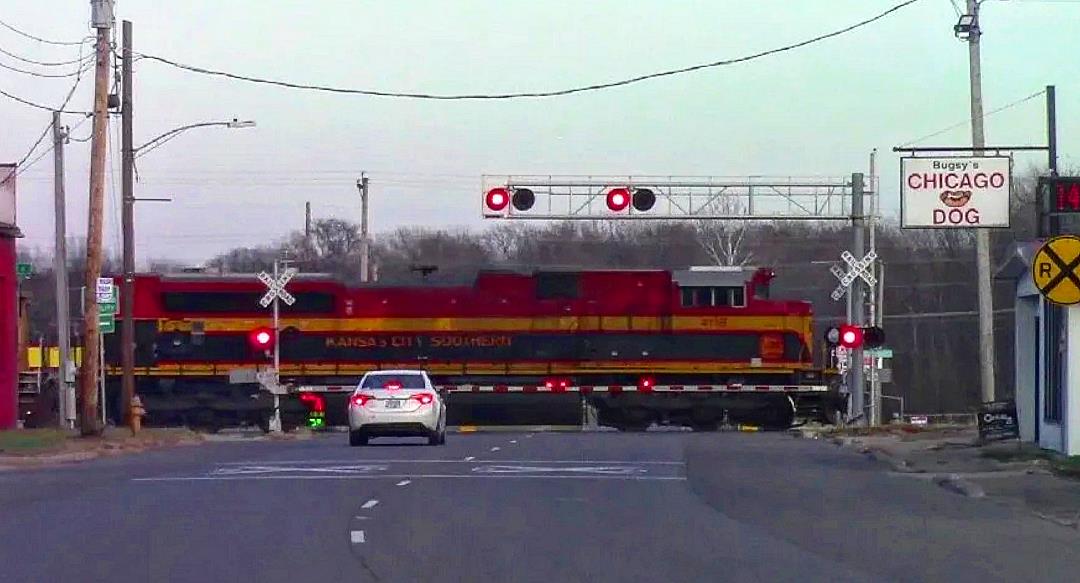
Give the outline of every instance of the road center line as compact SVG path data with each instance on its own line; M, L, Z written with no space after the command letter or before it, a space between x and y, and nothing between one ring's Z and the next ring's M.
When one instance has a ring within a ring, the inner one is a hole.
M511 440L510 443L512 444L516 444L517 442L517 440Z
M356 530L351 532L351 542L354 544L358 544L365 543L365 535L363 530Z
M409 484L410 482L411 484L411 480L406 479L401 481L396 484L398 486L404 486Z
M474 460L476 458L473 456L468 456L464 458L464 461L469 462Z
M359 459L343 460L339 459L319 460L306 460L265 462L261 461L237 462L224 462L213 464L218 467L225 467L241 465L248 466L271 467L277 465L302 466L352 464L440 464L466 463L472 459L463 460L445 459ZM516 459L518 460L498 460L499 463L524 463L601 464L663 465L673 465L682 466L686 463L682 461L660 460L618 460L572 459L554 460L550 459L528 460ZM474 455L468 457L475 459Z
M497 446L493 447L492 447L490 451L495 452L495 451L499 451L501 448Z
M373 500L369 500L362 505L363 510L364 509L368 509L372 508L377 505L379 501L375 499L371 499Z
M420 474L412 477L427 479L533 479L550 480L554 479L597 480L649 481L687 481L685 476L638 476L587 474L576 475L488 474ZM234 481L248 480L252 481L265 480L318 480L329 479L352 480L375 479L389 479L401 477L392 475L260 475L262 476L251 475L247 476L201 476L179 477L137 478L130 479L135 482ZM397 485L407 485L411 480L404 480Z

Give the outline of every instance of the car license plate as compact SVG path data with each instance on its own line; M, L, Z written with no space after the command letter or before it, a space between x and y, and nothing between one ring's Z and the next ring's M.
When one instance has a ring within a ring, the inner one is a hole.
M394 399L386 400L386 407L384 408L391 409L400 409L402 401Z

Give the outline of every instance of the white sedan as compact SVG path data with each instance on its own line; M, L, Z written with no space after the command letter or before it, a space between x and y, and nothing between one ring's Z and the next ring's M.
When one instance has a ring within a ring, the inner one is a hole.
M348 407L349 429L349 442L351 446L367 445L369 438L383 436L420 436L427 437L429 445L440 445L445 443L446 406L426 372L417 370L373 371L365 375L349 399Z

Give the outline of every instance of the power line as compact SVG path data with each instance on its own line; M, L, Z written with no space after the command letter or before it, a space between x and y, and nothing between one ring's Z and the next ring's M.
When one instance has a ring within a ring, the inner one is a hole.
M50 62L48 61L39 61L23 57L16 54L0 48L0 53L17 60L26 63L41 66L65 66L85 62L92 59L93 55L89 55L74 60Z
M80 64L78 70L66 73L42 73L19 68L0 62L0 68L23 74L41 78L62 78L75 77L80 75L94 67L94 63L90 62L87 64Z
M78 42L66 41L59 41L46 39L35 36L25 32L1 20L0 21L0 25L26 38L50 45L67 46L75 46L82 45L89 41L92 37L88 37Z
M79 111L62 109L58 109L31 101L12 94L0 89L0 94L10 99L28 106L42 110L51 112L54 111L59 111L60 113L77 114L89 115L92 112L85 111Z
M192 72L260 84L265 84L294 89L300 89L345 94L433 100L495 100L521 98L536 98L553 97L600 90L633 84L652 79L683 74L699 70L737 64L796 49L848 33L880 20L920 0L907 0L875 16L837 30L795 43L741 57L721 60L674 69L651 73L621 80L550 91L498 93L494 94L439 94L402 92L347 88L296 83L242 75L185 64L154 55L137 53L139 57L152 60Z
M41 142L43 137L51 130L51 124L45 127L45 131L35 144L27 153L22 160L16 166L16 170L12 172L0 182L2 183L21 175L32 167L45 156L54 150L54 146L51 145L27 163L23 164ZM68 132L78 128L91 118L88 114L74 126L68 129ZM82 140L75 140L83 142L88 141L89 137Z
M1017 99L1010 104L1006 104L996 109L992 109L983 114L983 119L988 118L994 114L1022 104L1048 92L1045 90L1041 90L1020 99ZM928 134L902 145L902 147L910 146L920 143L920 141L932 138L954 130L958 127L962 127L968 125L971 121L967 120L959 123L955 123L931 134Z

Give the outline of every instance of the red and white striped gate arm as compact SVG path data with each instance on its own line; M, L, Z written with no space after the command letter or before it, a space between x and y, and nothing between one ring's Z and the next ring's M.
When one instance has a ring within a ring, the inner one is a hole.
M635 385L581 386L570 386L564 387L541 385L443 385L439 389L452 393L573 393L577 392L586 394L593 393L699 393L787 393L828 392L828 385L790 385L728 384L726 385L662 385L650 387L642 387ZM310 392L327 393L350 392L356 387L350 385L303 385L296 388L296 392Z

